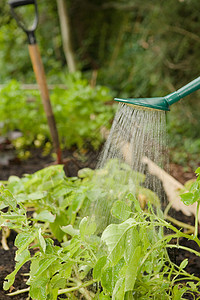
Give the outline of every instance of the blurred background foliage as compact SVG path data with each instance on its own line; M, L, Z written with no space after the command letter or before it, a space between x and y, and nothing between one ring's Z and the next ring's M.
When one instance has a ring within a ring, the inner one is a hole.
M152 1L128 0L65 0L68 12L73 49L78 68L89 81L95 73L97 77L97 84L106 86L112 90L114 95L118 97L141 97L162 96L171 92L197 77L200 76L200 34L200 0L156 0ZM200 92L198 91L172 107L171 112L167 114L170 147L173 161L177 163L185 165L189 163L196 166L199 162L200 144ZM0 83L5 83L14 78L22 83L31 83L35 81L26 44L26 37L10 15L9 8L6 0L1 0L0 5L1 16L0 21ZM56 1L38 0L40 21L37 31L37 38L49 83L66 83L64 74L68 70L62 45L62 39Z

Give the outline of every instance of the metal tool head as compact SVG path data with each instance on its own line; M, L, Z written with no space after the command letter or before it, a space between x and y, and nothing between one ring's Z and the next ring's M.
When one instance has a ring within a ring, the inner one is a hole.
M34 32L36 30L38 23L38 14L37 1L35 0L9 0L8 3L10 6L11 12L13 16L18 24L28 36L29 44L33 44L36 43ZM23 7L25 6L27 7L24 11Z

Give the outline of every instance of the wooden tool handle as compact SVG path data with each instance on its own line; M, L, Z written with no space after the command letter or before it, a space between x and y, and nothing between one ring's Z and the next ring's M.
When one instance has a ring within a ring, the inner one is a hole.
M29 52L37 82L38 83L41 94L42 101L45 112L47 118L50 131L55 150L57 154L57 161L58 163L62 163L61 152L59 142L58 132L56 126L56 124L51 104L47 85L45 73L38 46L36 45L38 44L29 44Z

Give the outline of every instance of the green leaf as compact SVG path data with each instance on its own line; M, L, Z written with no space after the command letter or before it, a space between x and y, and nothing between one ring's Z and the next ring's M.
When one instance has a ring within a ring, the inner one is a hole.
M17 202L15 198L9 190L7 189L2 185L0 185L0 198L4 205L4 207L7 207L8 206L15 211L16 211Z
M124 260L122 259L113 267L108 267L103 269L102 271L101 280L101 284L103 288L104 288L111 293L113 292L116 282L119 280L120 276L120 271L124 265Z
M85 168L78 171L78 177L81 178L87 178L87 177L91 178L93 176L94 172L95 171L89 168Z
M47 196L47 192L45 191L41 192L37 192L31 193L28 195L28 199L30 200L34 200L32 201L37 200L38 200L42 199Z
M112 298L116 300L119 300L124 299L125 289L125 279L123 278L119 278L115 285L112 295Z
M81 194L76 195L73 200L72 203L71 208L72 206L72 210L75 212L78 212L82 205L85 198L85 195L81 193Z
M95 265L93 269L93 278L99 280L100 280L103 267L106 265L107 260L107 256L103 256L99 258Z
M7 220L13 220L15 224L16 223L18 222L21 221L19 222L24 222L26 221L26 217L25 215L21 215L16 213L12 213L12 212L10 213L4 213L6 214L1 213L1 217ZM20 214L20 211L19 212Z
M15 243L14 243L17 248L18 248L17 253L18 254L19 254L25 250L31 243L36 238L37 234L37 232L33 233L35 232L23 232L18 234L15 240Z
M179 268L182 270L183 269L188 265L188 259L184 259L181 263Z
M181 199L185 205L190 205L194 203L195 201L193 195L194 194L190 192L186 192L186 193L180 195Z
M67 212L68 212L69 219L70 219L69 223L74 224L76 217L76 215L81 208L83 204L86 197L87 196L83 193L85 192L80 193L81 191L80 189L80 191L72 196L72 202Z
M51 280L51 285L53 289L57 288L59 289L63 289L65 287L66 283L66 279L61 277L60 272L59 274L55 274Z
M55 237L57 238L59 242L61 242L64 235L64 233L61 229L61 226L68 224L68 216L66 211L59 211L59 209L56 215L55 221L52 223L50 223L50 228Z
M15 268L15 270L13 272L6 276L3 287L5 289L3 290L8 290L13 283L14 283L15 277L15 276L19 270L26 262L30 260L30 254L28 250L25 250L19 254L16 254L15 260L17 261Z
M199 186L197 181L196 181L194 182L193 182L190 188L190 192L194 192L194 191L198 190Z
M49 280L48 278L44 277L42 278L40 278L32 284L30 286L30 290L29 292L32 299L39 300L46 300L47 298L47 290L46 286Z
M196 169L195 173L200 175L200 167Z
M79 269L78 268L80 279L83 280L85 278L91 269L92 268L91 265L81 265Z
M3 285L3 289L6 290L8 290L13 284L15 280L15 275L11 276L10 275L8 278L8 276L4 279L7 281L4 281ZM9 274L11 275L13 273Z
M11 175L8 180L9 185L11 183L15 183L20 181L20 178L17 176Z
M112 224L107 227L103 233L101 239L105 242L108 247L108 249L109 253L108 258L110 261L112 266L114 266L121 258L124 254L126 246L126 235L128 230L134 226L135 220L133 219L129 219L124 222L120 224Z
M102 197L106 195L105 190L104 192L102 188L99 188L95 187L95 188L87 190L86 194L89 200L94 201L92 202L97 201L99 201L97 200L101 198L99 197Z
M51 213L51 212L47 210L43 210L43 211L36 215L36 217L34 217L34 219L45 222L48 222L53 223L55 220L56 216Z
M140 264L141 252L141 246L137 246L137 247L133 253L132 258L129 262L127 267L125 281L125 291L132 291L134 287L137 276L138 270Z
M57 258L56 256L46 256L45 258L40 261L39 266L35 273L31 275L30 280L29 278L29 282L31 285L34 281L34 283L38 281L38 280L43 274L51 265Z
M138 200L137 200L133 194L129 193L127 197L127 198L133 202L134 203L134 207L137 212L142 212L142 209L140 205Z
M39 243L43 251L44 254L46 250L46 243L44 238L41 233L41 229L40 227L38 234Z
M140 226L139 231L139 237L138 239L142 242L142 246L143 252L146 252L147 250L151 245L152 235L153 233L151 229L147 231L147 227L144 225L142 226Z
M79 225L80 232L81 236L81 240L82 238L84 241L85 235L90 236L95 233L96 229L96 224L93 219L88 217L84 217L81 221Z
M115 201L111 210L112 215L118 219L122 220L123 221L127 220L129 217L131 212L131 208L124 202L119 200L117 201Z
M132 258L134 252L140 241L139 232L138 234L138 229L135 227L132 228L127 231L127 233L125 243L126 244L124 256L126 263L128 264ZM145 236L144 237L145 239Z
M149 189L142 187L138 187L138 193L146 197L147 201L148 201L153 205L156 207L160 207L160 200L156 194L157 193L155 193Z
M181 300L183 295L187 290L187 287L180 287L180 285L175 285L173 289L173 296L172 294L173 300Z
M129 291L125 293L125 295L124 300L134 300L133 293L134 292Z
M72 237L80 234L80 231L78 229L74 229L72 225L66 225L68 226L63 226L61 227L62 231L72 236Z

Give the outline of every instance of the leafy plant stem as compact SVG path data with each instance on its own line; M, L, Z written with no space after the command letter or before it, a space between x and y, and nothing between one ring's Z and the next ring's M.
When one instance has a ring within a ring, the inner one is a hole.
M80 280L81 284L78 285L78 286L70 288L64 289L58 291L58 295L64 294L67 293L78 290L81 288L84 288L91 285L97 281L98 280L91 280L85 283L82 283Z
M172 206L172 204L173 203L169 202L164 211L164 218L167 218L168 214L169 211Z
M192 274L187 273L184 269L182 270L178 269L178 274L173 278L171 282L172 282L172 286L173 284L174 286L175 282L185 281L186 280L191 280L189 281L193 280L199 282L200 280L200 279ZM170 260L171 268L171 269L175 270L177 269L177 265L176 265L172 262ZM183 276L185 277L180 277L179 275ZM169 274L172 275L172 273ZM170 276L169 278L171 278Z
M182 232L172 225L166 222L165 222L164 226L165 226L170 229L174 231L175 232L177 233L175 234L174 238L180 237L184 237L189 240L194 240L198 245L200 248L200 240L195 235L193 236L190 235ZM160 243L163 239L167 239L166 238L174 235L174 234L172 235L168 235L161 240L159 241ZM198 226L198 223L197 224Z
M28 292L30 288L29 287L25 289L18 290L14 292L7 294L9 296L13 296Z
M166 215L166 219L182 228L184 228L188 229L192 232L196 231L195 230L195 227L190 225L177 220L168 215Z
M156 249L154 248L157 248L160 244L161 243L166 242L164 241L168 239L172 240L170 239L178 237L177 236L176 234L173 234L169 235L160 240L156 243L154 245L149 252L147 252L140 264L140 268L141 270L142 266L147 259L150 254Z
M90 293L87 289L85 289L81 280L80 281L79 273L77 267L78 266L74 266L73 268L76 276L76 278L74 278L74 280L77 284L79 287L79 291L87 300L91 300L92 299Z
M168 240L168 242L172 239L180 236L185 237L190 240L192 239L193 240L200 246L200 240L198 238L194 237L192 237L189 235L182 233L179 231L173 226L169 224L168 223L168 227L172 229L177 232L174 234L168 235L163 238L156 243L155 244L151 249L144 257L140 265L140 269L148 257L155 249L155 248L159 247L160 244ZM190 251L198 256L200 256L200 253L194 250L183 246L171 245L167 244L166 247L179 248L185 247L184 248L184 250Z
M88 249L90 252L95 261L97 262L97 259L93 251L89 245L87 245L88 247Z
M187 247L179 245L173 245L169 244L165 246L168 248L175 248L182 249L189 252L193 253L197 256L200 256L200 253L197 251Z

